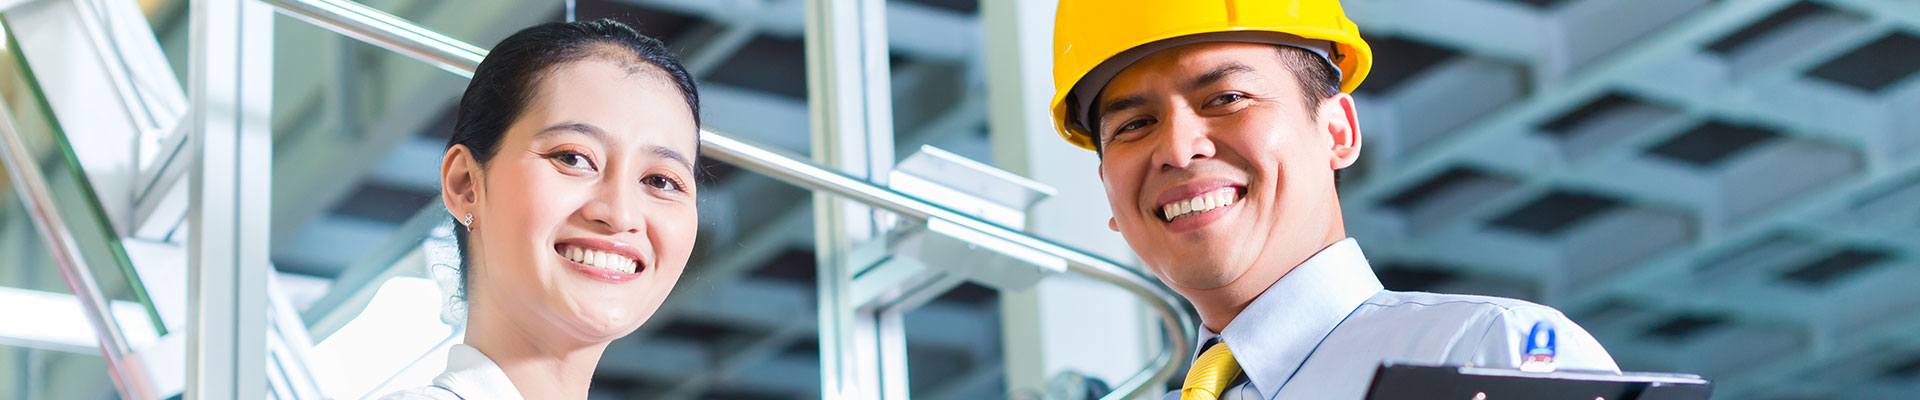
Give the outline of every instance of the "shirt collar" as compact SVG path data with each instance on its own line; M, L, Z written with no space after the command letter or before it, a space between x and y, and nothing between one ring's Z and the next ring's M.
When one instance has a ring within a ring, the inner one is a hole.
M433 382L467 399L503 399L518 400L523 398L504 372L484 354L477 349L464 344L455 344L449 350L446 371L435 378Z
M1383 289L1355 240L1348 237L1327 247L1292 270L1256 298L1231 321L1220 334L1202 328L1201 347L1217 337L1223 337L1253 385L1264 395L1271 396L1289 380L1323 339L1354 310Z

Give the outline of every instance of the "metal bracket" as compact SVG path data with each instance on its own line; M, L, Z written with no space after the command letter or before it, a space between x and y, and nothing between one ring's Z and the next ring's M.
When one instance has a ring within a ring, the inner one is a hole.
M871 371L883 398L907 398L907 366L904 315L969 280L1000 290L1019 290L1032 286L1043 276L1067 270L1066 260L943 219L907 220L886 233L853 248L842 260L861 267L855 270L846 291L859 345L868 349L856 349L861 371ZM892 170L888 179L893 190L1004 226L1022 226L1027 208L1052 193L1048 187L932 147L924 147Z

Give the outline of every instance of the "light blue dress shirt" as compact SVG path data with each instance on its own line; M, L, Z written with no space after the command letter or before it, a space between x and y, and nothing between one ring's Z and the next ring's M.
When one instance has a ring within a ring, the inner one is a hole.
M1221 400L1290 399L1363 399L1377 367L1384 361L1506 368L1517 368L1523 357L1522 342L1535 322L1549 321L1557 333L1555 365L1558 370L1620 371L1611 357L1590 334L1555 309L1525 301L1495 297L1385 291L1355 240L1349 238L1333 244L1294 269L1254 300L1219 334L1202 328L1201 347L1216 339L1228 344L1244 372L1225 392ZM1176 390L1163 398L1178 400Z

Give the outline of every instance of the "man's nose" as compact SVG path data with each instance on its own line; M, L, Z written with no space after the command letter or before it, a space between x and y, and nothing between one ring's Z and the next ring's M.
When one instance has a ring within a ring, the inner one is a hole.
M1188 168L1194 161L1212 157L1216 149L1210 135L1210 129L1199 116L1189 112L1176 112L1170 116L1165 133L1159 136L1162 140L1158 147L1160 148L1158 163L1162 169Z

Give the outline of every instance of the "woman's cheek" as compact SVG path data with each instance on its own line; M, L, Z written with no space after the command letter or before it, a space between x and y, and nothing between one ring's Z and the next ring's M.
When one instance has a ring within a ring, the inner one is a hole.
M670 251L669 256L684 268L686 262L689 258L698 234L698 215L691 205L675 205L671 226L663 226L664 230L663 235L655 236L667 239L668 243L661 247Z
M681 253L690 253L693 243L698 235L698 214L690 207L685 207L676 222L675 231L684 233L676 238L678 248L682 250Z

